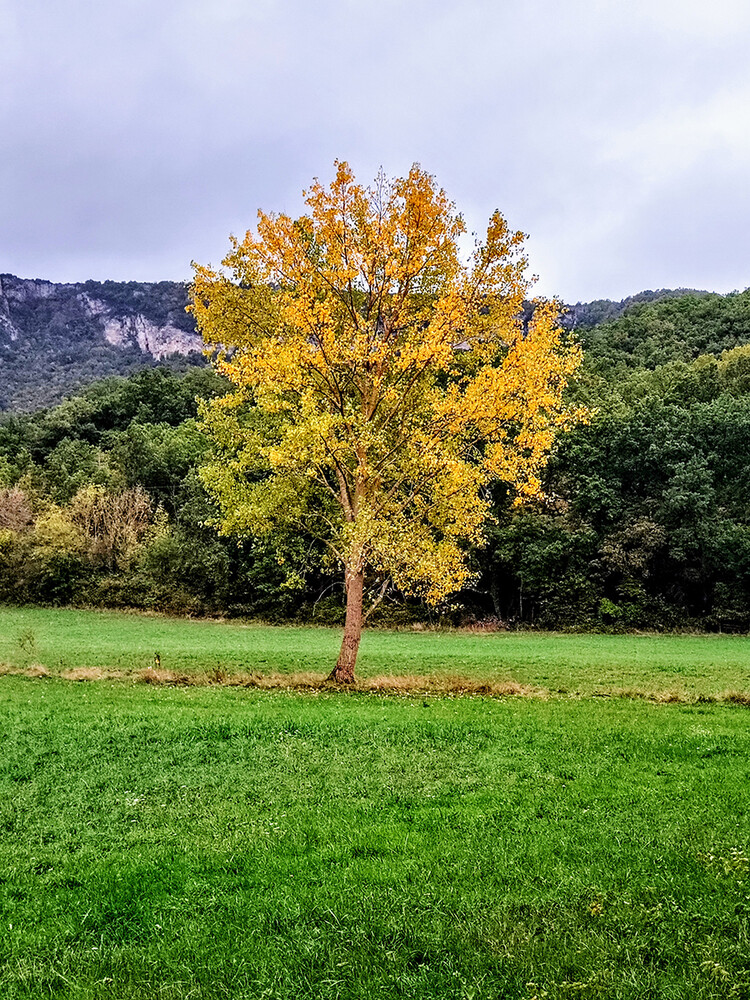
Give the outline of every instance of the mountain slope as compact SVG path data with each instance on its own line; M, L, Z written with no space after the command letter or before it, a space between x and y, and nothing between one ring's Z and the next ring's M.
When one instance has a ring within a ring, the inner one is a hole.
M191 316L184 311L188 300L187 284L172 282L147 283L106 281L63 284L2 274L0 278L0 410L29 411L60 402L64 397L98 379L113 375L124 375L158 364L180 370L186 363L203 365L202 342ZM599 300L565 307L562 323L579 337L591 364L653 367L671 360L689 361L701 353L716 353L750 342L750 291L721 295L684 289L640 292L621 301Z
M201 362L202 342L192 319L185 311L188 290L182 283L93 282L62 284L1 274L0 279L0 410L31 410L57 402L73 390L104 376L127 373L162 362L180 365L180 356L189 356L192 363Z

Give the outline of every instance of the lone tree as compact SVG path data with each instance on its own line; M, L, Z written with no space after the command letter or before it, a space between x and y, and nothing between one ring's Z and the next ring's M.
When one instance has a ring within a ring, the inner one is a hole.
M370 188L357 184L347 163L336 163L336 177L328 188L316 180L304 197L310 213L298 218L259 212L256 231L232 242L222 272L196 265L191 307L207 344L216 351L216 365L237 389L205 406L204 422L215 443L213 457L202 470L203 481L220 506L222 531L257 536L290 529L316 533L344 574L347 614L341 651L330 679L352 683L366 609L377 603L390 585L434 603L460 589L467 579L466 546L482 543L482 528L489 515L488 483L499 478L514 488L517 502L542 495L540 476L556 434L583 416L562 398L569 377L580 364L580 349L561 334L554 303L536 302L530 323L520 319L528 287L522 232L512 232L497 211L468 262L462 262L459 239L465 230L462 218L431 176L415 164L406 177L391 180L380 174Z

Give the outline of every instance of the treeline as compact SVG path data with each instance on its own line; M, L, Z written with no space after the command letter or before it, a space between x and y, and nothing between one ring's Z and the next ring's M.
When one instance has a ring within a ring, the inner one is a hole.
M191 613L240 613L281 617L293 613L292 591L283 589L286 576L273 547L239 543L219 537L210 523L213 512L196 474L207 443L197 428L197 398L209 398L226 390L224 381L209 369L196 368L180 374L158 366L130 377L105 379L53 409L5 417L0 423L0 601L149 608Z
M471 554L479 577L473 590L458 595L441 615L451 623L492 618L511 625L557 628L699 628L747 631L750 627L750 291L727 296L693 294L636 303L617 319L578 330L587 352L585 367L572 391L597 411L591 423L562 438L547 473L545 505L517 510L498 489L486 547ZM280 537L264 543L220 538L211 523L215 513L196 472L209 445L200 432L197 400L225 392L224 380L208 369L190 369L180 374L157 366L127 378L108 378L51 410L5 416L0 423L0 601L149 608L190 613L246 614L279 621L293 618L332 622L340 618L341 584L321 568L320 552L306 537ZM380 610L381 621L396 623L428 617L436 613L396 596Z

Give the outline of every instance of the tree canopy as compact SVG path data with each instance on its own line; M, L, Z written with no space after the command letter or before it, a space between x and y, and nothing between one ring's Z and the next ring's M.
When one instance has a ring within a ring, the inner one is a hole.
M371 571L376 599L391 584L434 602L461 588L469 575L465 546L480 543L491 503L486 487L495 478L510 484L520 500L541 495L541 474L557 432L585 416L564 401L567 380L580 364L580 350L560 332L555 304L538 302L528 323L520 319L528 287L522 233L512 231L497 211L467 263L460 257L464 221L431 176L415 164L405 178L388 179L381 173L370 188L357 183L347 163L336 163L336 177L328 188L316 180L304 196L309 212L299 218L259 212L256 232L234 240L221 272L196 265L191 307L206 341L217 350L217 368L235 385L235 391L205 407L205 424L215 444L214 457L203 468L203 481L221 506L223 531L260 535L297 526L316 532L344 573L347 601L345 635L333 679L352 681L362 626L367 572Z
M483 547L468 546L469 565L480 575L437 606L393 588L368 621L376 625L440 624L453 626L608 630L680 628L737 631L750 629L750 343L724 350L728 338L710 336L713 352L690 361L699 328L686 344L685 357L649 369L621 362L609 336L591 345L569 391L597 412L591 421L560 437L542 476L546 502L513 506L513 494L502 485L490 487L492 504ZM210 524L220 514L199 480L197 468L210 446L197 429L195 395L212 396L231 390L231 383L205 367L182 375L156 367L127 378L106 379L57 407L31 414L0 415L0 601L145 608L173 613L240 615L276 622L344 623L343 578L333 563L320 560L323 545L294 517L261 539L218 534ZM128 544L106 559L85 512L130 516ZM734 317L747 330L748 293L712 298L718 319ZM150 523L143 533L142 504L127 503L138 486L149 495ZM635 325L629 319L631 342L650 337L651 322ZM242 421L266 423L273 418L244 406ZM321 535L321 525L310 508L309 526Z

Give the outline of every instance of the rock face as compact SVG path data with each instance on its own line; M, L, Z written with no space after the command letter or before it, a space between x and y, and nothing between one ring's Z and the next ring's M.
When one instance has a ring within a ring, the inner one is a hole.
M186 357L193 363L203 364L202 343L191 316L185 312L188 288L182 283L93 282L60 284L38 279L23 279L5 273L0 276L0 409L29 409L57 402L66 394L97 378L130 372L159 362L184 367Z
M10 315L10 304L11 296L5 294L5 290L3 286L3 276L0 276L0 340L14 341L18 339L19 332L12 322ZM7 276L5 276L7 285Z
M83 284L58 284L38 279L23 279L8 274L0 275L0 336L15 341L23 332L31 337L45 322L64 312L71 332L76 333L75 313L77 304L82 318L98 322L103 340L115 347L137 346L143 353L159 360L170 354L188 354L202 351L202 342L191 320L184 311L187 301L187 286L174 282L148 283L87 282ZM32 313L41 322L35 331L34 324L28 324ZM39 303L43 303L53 309L38 309Z
M83 306L91 317L101 320L103 337L111 346L120 347L137 344L142 352L160 360L171 354L188 354L202 351L202 340L195 330L180 329L170 318L164 323L159 323L138 312L117 315L106 302L92 297L84 291L79 296Z

